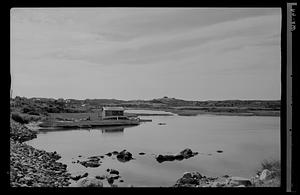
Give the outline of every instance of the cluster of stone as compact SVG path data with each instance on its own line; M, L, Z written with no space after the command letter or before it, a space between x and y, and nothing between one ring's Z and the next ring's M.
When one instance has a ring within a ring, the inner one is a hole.
M119 182L124 182L119 174L119 171L118 171L114 169L107 169L108 174L102 175L100 176L98 175L94 177L87 177L88 175L86 172L85 174L76 176L76 181L79 177L80 179L77 183L77 187L103 187L103 182L100 180L107 180L107 181L111 188L112 187L119 187L113 182L118 179L119 179ZM73 180L73 177L72 178Z
M198 154L198 152L193 152L191 149L187 148L177 154L173 155L163 155L159 154L156 158L156 160L160 163L166 161L168 161L181 160L190 158Z
M18 123L11 119L10 125L10 185L13 187L64 187L69 185L70 174L67 171L67 165L61 163L56 161L61 158L56 152L47 152L43 150L39 150L32 147L22 142L32 139L36 137L36 132L30 130L24 126Z
M12 119L10 119L10 138L15 141L22 142L27 141L33 139L37 137L36 132L29 129L25 126L17 122Z
M59 162L55 162L61 157L55 152L47 152L42 150L38 150L26 144L17 142L11 139L10 148L10 183L12 187L62 187L67 186L71 183L68 181L70 178L70 174L66 171L67 166Z
M134 159L131 153L125 149L119 152L117 151L115 151L104 154L110 157L113 155L116 155L118 161L123 162L127 162Z
M84 161L79 161L80 164L86 167L90 167L95 168L100 166L101 160L100 162L100 157L96 156L92 156L94 157L89 157L88 160Z
M175 187L246 187L253 186L252 181L251 183L250 179L239 177L231 177L227 175L220 177L210 177L202 176L200 173L196 172L187 172L183 174L183 175L180 179L179 178L174 186Z

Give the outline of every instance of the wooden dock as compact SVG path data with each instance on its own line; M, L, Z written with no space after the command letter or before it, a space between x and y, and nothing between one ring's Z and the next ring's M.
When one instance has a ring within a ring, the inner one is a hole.
M92 121L86 120L84 121L49 121L39 124L40 127L45 128L88 128L106 126L114 126L139 125L141 121L137 120L98 120Z

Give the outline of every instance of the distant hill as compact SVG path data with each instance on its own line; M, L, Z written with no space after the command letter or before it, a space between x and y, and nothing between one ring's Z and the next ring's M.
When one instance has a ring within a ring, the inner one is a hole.
M21 97L17 96L17 97L11 99L11 110L14 111L38 115L44 113L77 112L92 112L104 106L121 106L130 108L155 108L174 109L172 108L181 109L189 109L193 110L197 109L214 108L244 108L252 110L260 109L267 110L280 110L281 103L280 100L239 100L201 101L194 101L171 98L166 97L149 100L132 100L104 99L87 99L83 100L69 99L39 98L31 98Z

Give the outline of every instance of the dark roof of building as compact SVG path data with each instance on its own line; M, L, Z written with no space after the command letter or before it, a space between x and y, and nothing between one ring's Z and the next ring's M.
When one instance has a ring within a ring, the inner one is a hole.
M124 111L124 108L122 107L103 107L102 110L106 110L119 111Z

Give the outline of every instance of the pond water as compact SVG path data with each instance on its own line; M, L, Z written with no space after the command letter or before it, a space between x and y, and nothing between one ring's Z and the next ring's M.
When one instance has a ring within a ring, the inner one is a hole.
M59 153L62 157L59 161L68 165L68 171L72 173L80 172L83 173L88 172L90 176L103 175L107 173L106 169L111 168L119 170L121 178L125 182L114 181L119 186L147 186L151 187L168 186L174 185L179 178L187 171L197 171L206 176L221 176L226 174L234 176L249 177L253 176L263 160L280 159L280 117L240 116L203 115L193 116L182 116L174 115L172 116L143 116L142 119L152 119L152 122L141 123L140 125L131 127L120 127L85 129L40 131L36 139L31 140L26 143L38 149L42 149L50 152L55 151ZM186 148L190 148L193 152L199 152L199 154L193 157L179 161L164 162L160 163L156 161L155 155L162 154L174 154L179 152ZM100 166L96 168L86 168L78 163L72 163L72 161L83 160L94 155L103 155L105 156ZM131 153L135 159L128 162L119 162L114 156L108 157L103 154L114 151L122 151L124 148ZM75 186L77 182L72 182L71 186ZM143 151L146 155L138 155ZM108 186L105 180L103 186ZM222 153L218 153L217 150L222 150ZM159 125L159 123L165 123L165 125ZM135 113L141 113L139 110Z

